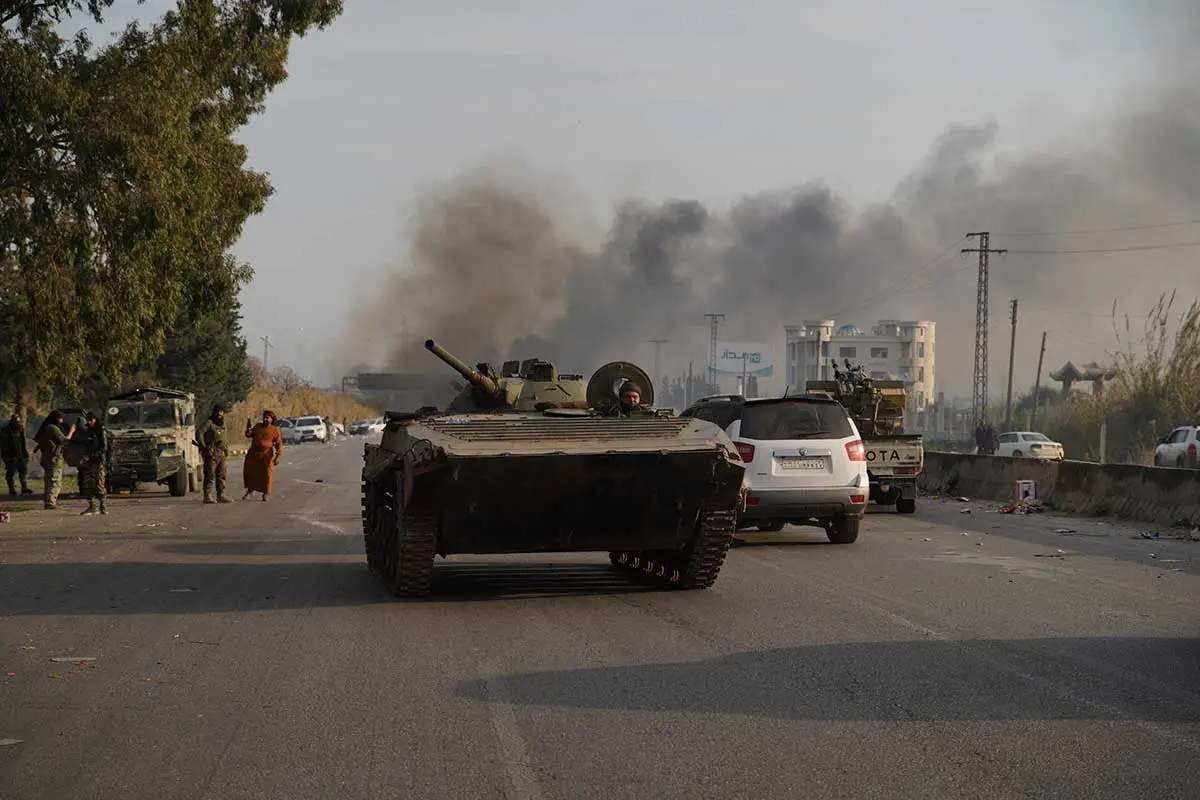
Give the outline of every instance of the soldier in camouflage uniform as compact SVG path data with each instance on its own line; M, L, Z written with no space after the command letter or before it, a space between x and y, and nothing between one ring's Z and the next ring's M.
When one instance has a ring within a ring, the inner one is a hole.
M204 504L233 502L225 496L226 478L226 461L228 453L228 445L223 406L216 404L209 418L202 423L197 430L195 443L200 450L203 460L204 479L203 484ZM212 498L215 483L216 499Z
M44 471L44 509L56 509L60 490L65 463L65 451L69 438L64 431L65 419L62 413L55 409L50 412L37 435L37 449L40 453L40 461Z
M27 483L27 468L29 457L29 452L24 429L17 414L13 414L8 425L0 431L0 456L3 460L7 485L10 495L16 495L14 476L19 477L21 487L21 494L33 494Z
M78 469L80 492L88 501L88 506L82 515L107 514L105 505L106 493L106 467L108 455L108 436L96 415L90 411L85 414L86 426L82 435L82 455ZM97 500L100 506L97 510Z

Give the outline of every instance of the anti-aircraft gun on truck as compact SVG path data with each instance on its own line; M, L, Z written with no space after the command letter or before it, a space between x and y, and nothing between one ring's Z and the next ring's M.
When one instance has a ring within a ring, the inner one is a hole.
M665 588L702 589L714 584L732 540L735 517L745 500L742 485L745 467L732 441L713 424L654 411L652 383L644 371L629 362L606 363L585 383L581 374L559 374L554 363L537 359L505 362L499 374L486 362L470 367L428 339L425 348L457 371L467 381L445 412L428 406L408 413L387 412L381 444L364 446L362 517L367 564L398 596L421 596L431 592L435 555L607 551L613 566L641 574ZM621 385L632 380L640 385L645 406L632 414L614 414Z
M806 382L805 393L825 395L837 400L852 417L864 442L870 485L870 500L883 505L895 505L899 513L914 513L917 493L917 478L923 467L923 440L919 434L904 434L903 417L906 401L904 381L871 378L864 367L845 360L846 371L839 370L836 361L830 359L835 380L810 380Z

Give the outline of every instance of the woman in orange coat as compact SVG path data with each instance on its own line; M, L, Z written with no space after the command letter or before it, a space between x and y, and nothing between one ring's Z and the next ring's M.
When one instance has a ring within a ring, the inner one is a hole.
M252 492L262 492L262 501L266 502L271 491L273 467L279 465L282 449L282 434L276 423L276 416L272 410L264 410L262 422L252 426L251 420L247 419L244 435L251 440L250 448L244 459L243 473L245 492L243 499L249 498Z

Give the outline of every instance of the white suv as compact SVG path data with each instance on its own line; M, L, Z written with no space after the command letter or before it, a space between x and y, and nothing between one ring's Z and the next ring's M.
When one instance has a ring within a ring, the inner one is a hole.
M324 421L318 416L305 416L295 420L293 437L300 443L307 441L316 441L326 443L328 434Z
M852 419L841 405L829 398L806 395L751 399L738 395L722 395L703 398L679 415L709 421L722 428L733 441L747 466L744 480L748 493L745 510L738 521L739 529L753 526L763 531L779 531L785 524L812 525L824 528L831 543L854 543L867 508L869 484L864 444Z

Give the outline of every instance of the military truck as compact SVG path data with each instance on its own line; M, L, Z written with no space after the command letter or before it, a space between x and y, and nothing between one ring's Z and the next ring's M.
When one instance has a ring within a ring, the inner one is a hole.
M582 375L559 373L554 363L537 359L505 362L499 374L486 362L471 368L428 339L424 346L467 380L445 413L429 406L408 413L388 412L380 445L365 444L362 478L362 521L367 564L398 596L421 596L430 593L436 555L607 551L613 567L638 574L664 588L701 589L714 584L732 541L736 514L744 507L744 465L732 441L713 424L653 410L653 384L644 371L629 362L606 363L585 384ZM620 387L631 379L640 384L645 405L627 416L615 413Z
M133 389L108 397L104 425L109 432L109 458L107 470L107 484L110 489L135 489L138 483L165 484L172 496L183 496L199 487L203 479L201 455L194 442L196 409L194 394L168 388L151 386Z
M923 467L923 440L919 434L904 434L903 429L903 416L906 400L905 382L898 380L872 379L862 365L853 365L845 359L845 371L839 370L836 361L831 360L835 380L807 380L805 393L826 395L836 400L847 409L863 438L870 485L870 500L882 505L894 505L899 513L914 513L917 493L917 478Z

